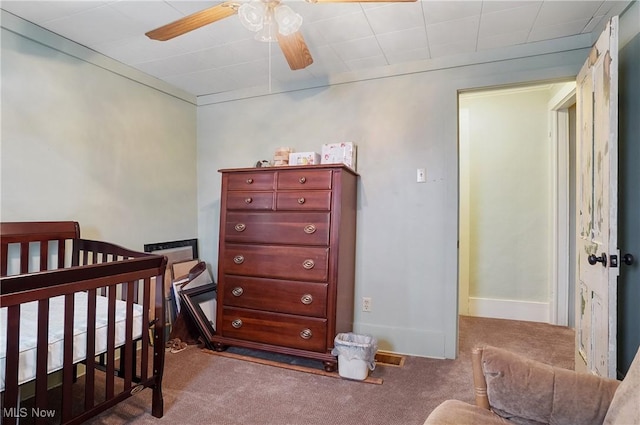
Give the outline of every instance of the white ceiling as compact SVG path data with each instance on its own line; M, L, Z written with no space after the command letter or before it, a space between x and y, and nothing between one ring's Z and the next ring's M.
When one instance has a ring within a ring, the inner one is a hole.
M149 40L144 34L150 30L219 3L215 1L104 0L100 1L1 1L2 9L64 37L158 78L197 96L226 92L267 85L283 88L294 83L321 84L332 75L491 49L600 31L609 17L621 13L631 1L550 1L443 1L421 0L411 3L308 3L302 0L282 0L303 16L304 21L301 30L314 60L313 64L303 70L291 71L276 43L262 43L253 39L254 34L243 27L235 15L168 41Z

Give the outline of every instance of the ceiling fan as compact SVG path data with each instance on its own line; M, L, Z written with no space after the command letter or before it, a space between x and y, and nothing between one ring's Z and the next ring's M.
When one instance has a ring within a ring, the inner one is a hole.
M302 23L302 17L279 0L252 0L248 2L228 1L192 14L168 24L147 32L145 35L154 40L165 41L236 14L238 14L242 23L246 28L255 32L257 40L270 42L277 41L291 69L296 70L305 68L313 63L313 59L305 42L302 34L299 30ZM325 2L413 2L417 0L305 0L312 3Z

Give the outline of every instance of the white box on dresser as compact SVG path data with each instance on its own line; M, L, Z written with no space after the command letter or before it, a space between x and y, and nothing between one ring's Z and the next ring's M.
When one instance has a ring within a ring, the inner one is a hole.
M351 142L342 142L340 143L335 143L325 144L322 146L321 157L321 164L344 164L356 171L357 148L355 144Z
M296 152L289 154L289 165L315 165L320 164L321 159L319 154L315 152Z

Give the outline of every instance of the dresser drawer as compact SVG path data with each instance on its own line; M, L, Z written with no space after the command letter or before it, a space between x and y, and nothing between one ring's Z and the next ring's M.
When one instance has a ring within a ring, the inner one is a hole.
M310 170L301 170L279 171L277 179L277 189L331 189L332 174L332 170Z
M276 193L276 210L318 210L329 211L331 207L331 191L284 191Z
M285 213L263 212L229 212L226 217L225 240L229 242L244 243L264 243L310 245L322 245L327 246L329 242L329 235L330 213Z
M225 306L239 307L308 316L326 317L327 284L254 278L225 275L223 287L223 297Z
M232 191L237 190L271 190L274 188L275 178L275 172L249 172L245 173L228 174L227 181L227 188Z
M227 209L234 210L273 210L273 192L229 191L227 194Z
M323 319L264 312L228 307L224 307L223 316L221 327L223 336L229 338L235 338L269 344L321 352L327 350L326 343L327 321Z
M275 278L320 282L326 282L328 277L328 264L329 248L288 246L228 244L225 247L221 265L226 274Z

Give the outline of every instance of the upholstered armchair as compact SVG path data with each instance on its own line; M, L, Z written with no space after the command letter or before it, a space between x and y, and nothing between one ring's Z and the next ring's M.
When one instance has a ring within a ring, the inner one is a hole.
M538 425L542 424L565 425L586 425L590 424L623 425L640 424L640 351L636 356L623 382L586 373L580 373L544 364L498 348L487 346L472 349L472 360L476 406L457 400L448 400L439 405L427 418L425 425L514 424Z

